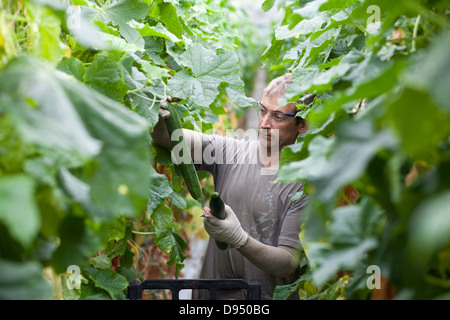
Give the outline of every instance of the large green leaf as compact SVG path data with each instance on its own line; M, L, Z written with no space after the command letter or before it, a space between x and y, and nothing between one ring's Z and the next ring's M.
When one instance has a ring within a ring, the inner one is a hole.
M52 256L52 265L56 272L59 273L65 272L68 267L72 265L76 265L81 266L85 264L89 257L90 257L101 249L101 244L98 237L90 227L86 225L85 219L77 217L69 216L64 219L59 228L60 244Z
M282 48L283 46L284 40L278 40L274 37L273 36L271 43L262 54L261 58L264 67L270 67L275 64L279 62Z
M174 77L169 80L169 86L171 95L178 98L187 99L188 103L205 107L209 106L215 100L219 93L222 83L226 86L225 90L233 102L240 106L244 107L252 104L253 100L246 97L243 83L239 76L236 66L238 65L238 59L235 53L223 49L212 51L199 44L194 44L186 49L186 52L181 55L182 63L189 68L176 73Z
M280 161L280 166L283 166L288 163L302 160L308 157L308 146L311 140L315 137L319 135L324 137L328 137L332 135L335 131L337 124L344 119L350 117L343 109L339 109L329 117L325 123L316 128L310 128L307 133L301 141L297 143L287 146L282 149Z
M85 70L84 63L79 60L75 58L71 57L63 57L59 63L58 64L57 68L62 71L68 74L73 76L78 80L82 82L83 82Z
M101 142L90 136L80 117L74 109L72 104L61 87L58 80L50 75L50 69L44 66L37 60L30 58L20 58L9 63L0 75L0 80L3 84L0 89L0 108L10 113L16 121L18 129L26 140L42 147L61 150L59 153L64 152L72 157L84 158L95 156L100 152ZM38 101L40 102L37 108Z
M389 122L399 137L405 153L413 156L419 159L436 160L429 157L435 155L429 150L436 150L450 133L450 116L447 114L435 104L430 96L426 93L407 88L402 91L400 95L389 104L387 114Z
M14 262L0 259L0 300L46 300L52 297L52 288L46 279L44 279L42 266L37 261L19 262Z
M315 195L324 201L330 201L343 186L356 180L361 176L372 158L380 149L393 147L394 141L391 135L386 131L375 132L373 125L369 120L361 120L357 121L345 120L338 125L336 132L336 140L327 139L322 136L316 136L309 144L309 157L301 161L288 163L280 168L277 180L287 182L305 180L315 186Z
M46 59L54 63L58 61L65 48L60 38L61 34L61 22L58 16L50 9L44 6L36 5L30 2L26 2L26 9L30 19L28 30L28 50L36 55Z
M0 222L6 226L11 236L18 241L25 247L29 247L39 232L40 224L40 215L34 197L34 182L30 177L23 175L9 175L0 177Z
M317 90L321 92L331 89L333 81L346 75L350 72L354 72L355 76L349 78L352 80L359 74L354 70L364 64L357 65L359 64L357 63L364 59L364 55L362 53L355 50L351 50L348 54L345 55L340 59L338 64L319 74L313 79L311 83L313 90Z
M137 30L131 31L131 38L135 38L138 42L127 42L127 40L121 37L121 33L118 32L120 27L119 23L113 23L111 19L107 14L101 16L100 12L104 13L103 9L99 8L94 5L84 2L79 6L70 6L67 11L68 16L67 21L68 32L74 37L77 43L81 46L95 50L101 50L125 52L130 52L143 51L144 45L142 39L140 39ZM124 26L126 30L131 30L128 26ZM126 25L123 21L121 25Z
M164 24L172 34L176 35L180 39L182 39L183 29L183 25L181 24L177 15L176 7L172 3L166 2L162 2L157 5L151 14L164 23Z
M408 234L409 240L408 249L415 262L421 266L425 266L432 255L448 246L450 242L450 217L449 213L450 203L450 192L446 191L433 196L422 202L413 212L409 226Z
M131 112L122 105L113 103L113 101L102 95L89 95L93 93L87 88L80 85L78 88L64 86L69 91L71 100L77 103L80 108L78 112L83 114L83 118L93 136L98 137L105 144L98 158L95 172L88 172L86 180L91 186L91 198L94 204L109 211L114 216L125 214L125 215L138 216L146 204L147 200L149 184L150 157L149 146L147 140L148 133L146 124L144 119ZM89 108L82 107L86 102L85 97L89 97ZM82 99L83 91L85 95Z
M261 9L262 7L262 10L266 12L270 10L274 5L275 4L275 0L265 0L262 4Z
M167 198L171 198L179 207L180 205L183 209L186 205L185 200L178 196L176 192L173 189L171 184L165 175L156 173L158 172L152 170L151 178L152 182L148 199L147 211L151 215L155 209Z
M144 41L137 30L128 24L131 20L140 20L146 17L150 8L147 4L139 0L120 0L101 8L96 8L96 14L100 20L107 24L111 23L118 26L120 34L129 44L136 44L139 48L144 48Z
M431 100L446 113L450 115L450 92L447 85L450 80L450 76L448 71L450 67L450 54L446 49L446 45L450 40L449 32L445 32L439 37L432 39L432 44L426 52L423 52L413 60L414 63L410 71L406 73L402 79L407 85L408 87L416 89L417 91L428 92Z
M370 293L366 285L368 265L375 264L381 267L381 272L396 288L400 299L432 297L448 291L449 268L448 249L449 244L448 225L444 212L448 212L448 185L444 182L448 170L447 166L450 133L448 76L449 54L445 49L449 42L448 22L445 18L445 1L424 2L419 0L381 1L312 0L296 2L279 8L284 14L275 28L272 44L262 57L269 62L266 66L272 77L292 70L294 84L283 99L296 102L305 92L321 95L322 103L308 112L307 119L312 128L301 141L283 150L278 181L305 181L305 190L310 199L305 214L302 242L311 267L311 273L316 284L324 286L318 291L310 292L310 298L322 297L335 298L325 294L330 283L341 275L341 271L348 271L351 279L345 289L347 298L369 299ZM337 196L346 197L341 188L350 183L358 192L357 204L335 209ZM283 297L299 289L300 278L295 284L278 289ZM337 112L345 111L350 119L336 118Z
M317 286L323 285L327 281L332 280L340 270L353 270L364 257L368 250L376 248L377 244L376 240L373 238L368 238L353 246L350 246L335 248L327 244L321 243L310 243L308 247L310 251L309 255L311 263L314 268L313 279Z
M166 84L158 77L151 77L138 70L138 68L134 66L135 61L132 57L128 57L122 60L123 72L125 83L129 86L130 90L126 96L126 100L137 113L146 119L149 127L152 128L158 123L159 119L158 113L160 106L160 101L166 99ZM142 62L141 66L144 71L146 70L146 65L150 66L148 63ZM153 78L153 84L148 83L152 80Z
M319 8L321 8L322 4L323 4L329 1L327 0L315 0L305 4L303 7L293 10L293 13L302 17L302 18L309 19L313 18L319 12Z
M164 252L169 255L168 265L176 264L176 273L175 275L177 278L179 273L184 266L183 262L186 257L183 251L187 248L187 242L174 231L173 213L163 202L154 210L151 216L155 224L155 230L156 234L155 241L159 248Z
M278 27L275 31L275 36L277 40L282 40L296 36L303 35L307 35L316 31L320 29L323 23L327 22L328 18L326 14L320 13L309 19L303 19L291 29L286 25Z
M321 239L327 239L327 241L308 242L308 256L314 271L313 276L315 283L319 286L336 277L337 271L354 271L361 267L366 268L361 262L366 261L368 252L378 246L378 242L374 234L381 221L378 207L366 198L364 198L359 205L351 205L337 208L333 210L327 223L328 225L325 232L326 236ZM317 220L307 220L305 228L308 232L315 227L310 223L317 223Z
M136 30L140 33L142 37L149 37L147 36L155 37L159 37L170 40L170 41L177 42L182 41L178 37L173 34L166 28L160 23L158 23L154 26L150 26L149 24L143 24L135 22L132 25L134 26Z
M332 211L330 220L327 232L329 233L329 241L335 245L357 245L364 239L372 237L376 228L380 225L381 217L381 209L373 202L368 199L370 198L363 198L357 205L349 205L336 208Z
M310 38L302 42L293 48L285 55L284 59L301 59L293 71L293 81L298 84L302 85L307 91L308 86L312 86L312 79L316 77L319 70L317 66L307 67L312 64L319 55L323 54L323 50L330 47L335 40L335 38L339 35L340 29L332 29L322 34L318 37L314 39Z
M88 267L84 269L87 272L88 276L95 286L105 291L109 294L111 299L114 299L117 294L122 293L126 289L128 285L128 281L121 275L117 273L110 270L102 270Z
M146 205L149 185L150 157L147 126L145 120L122 105L70 78L66 74L52 70L37 60L24 57L11 62L0 76L7 84L0 89L2 96L12 95L21 99L7 106L7 110L13 112L19 126L25 134L25 139L53 150L48 155L61 155L72 162L73 154L86 157L91 161L79 178L90 186L90 197L93 205L102 208L102 212L109 217L115 217L122 214L137 216ZM68 166L63 162L55 162L61 166ZM42 122L49 125L43 127ZM64 153L68 148L70 152Z
M84 74L84 82L91 87L98 91L115 100L121 102L128 90L128 85L123 81L120 64L117 60L117 55L108 53L97 54L91 64L86 70Z

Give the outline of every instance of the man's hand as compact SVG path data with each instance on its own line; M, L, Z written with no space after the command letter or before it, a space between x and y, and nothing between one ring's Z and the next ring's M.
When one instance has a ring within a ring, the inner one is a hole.
M160 103L160 108L158 112L160 117L163 119L166 119L170 117L170 112L166 109L168 108L167 104L167 100L169 102L178 102L181 100L178 98L174 98L168 95L165 100L161 100Z
M204 227L208 234L213 238L218 241L226 243L234 248L238 248L242 246L246 242L248 238L248 234L243 230L240 223L232 209L227 205L225 205L225 209L226 217L224 220L219 219L213 216L209 208L207 207L204 208Z
M167 109L167 102L164 100L163 99L160 103L160 108L158 112L160 117L163 119L166 119L170 117L170 113Z
M250 261L259 268L269 273L278 277L286 277L290 275L298 268L299 264L298 260L294 259L294 253L295 249L287 246L280 246L276 247L264 244L249 236L242 228L239 221L233 211L229 206L225 205L226 219L221 220L213 216L209 208L205 206L203 215L204 219L204 226L209 235L216 240L226 243L235 248Z

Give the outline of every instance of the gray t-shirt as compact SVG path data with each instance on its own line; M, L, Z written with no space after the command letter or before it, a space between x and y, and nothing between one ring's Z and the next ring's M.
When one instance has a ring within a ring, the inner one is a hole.
M197 171L207 171L213 174L215 189L222 197L225 203L230 206L239 220L243 229L252 237L267 245L296 247L299 243L300 222L302 211L306 203L306 196L291 203L291 199L296 192L303 190L302 183L272 183L276 177L276 171L266 169L259 159L258 140L247 141L215 135L206 135L202 134L202 143L203 155L201 164L196 164ZM271 299L276 286L293 283L299 276L298 270L287 278L280 278L264 272L249 261L235 249L219 250L216 246L214 240L210 239L200 276L200 278L209 279L238 278L247 280L258 279L261 285L261 293L262 299ZM246 292L242 290L226 290L217 293L217 299L246 299ZM194 293L194 298L202 298L198 293Z

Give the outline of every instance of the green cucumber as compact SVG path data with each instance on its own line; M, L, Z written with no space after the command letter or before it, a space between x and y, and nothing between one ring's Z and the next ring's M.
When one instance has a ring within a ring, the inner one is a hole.
M212 214L217 218L223 220L226 218L225 207L224 201L223 200L218 192L214 192L211 197L209 205ZM223 250L227 249L228 245L228 244L218 241L216 241L216 244L219 249Z
M181 150L186 150L189 154L189 159L191 159L190 163L186 163L174 164L179 168L181 172L189 192L194 199L199 200L203 200L202 190L199 179L192 160L189 149L186 145L182 145ZM170 138L174 131L182 128L180 120L176 111L172 104L164 101L163 103L167 104L167 109L170 113L170 117L164 119ZM186 144L184 136L181 132L181 134L178 141L171 141L172 147L179 143Z

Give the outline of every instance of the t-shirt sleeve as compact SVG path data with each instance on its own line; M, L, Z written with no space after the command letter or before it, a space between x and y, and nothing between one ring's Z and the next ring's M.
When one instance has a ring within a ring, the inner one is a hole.
M282 245L292 247L298 247L300 243L299 236L303 213L305 207L307 203L307 196L304 194L300 199L291 203L288 209L282 224L278 241L278 245Z

